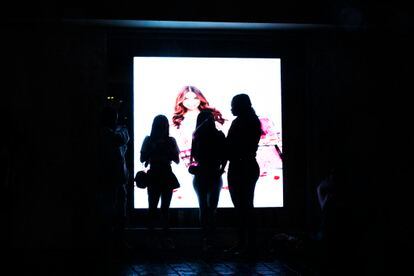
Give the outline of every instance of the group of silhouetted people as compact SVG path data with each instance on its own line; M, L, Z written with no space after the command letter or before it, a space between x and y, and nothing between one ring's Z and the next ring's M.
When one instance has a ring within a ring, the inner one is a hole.
M214 114L209 110L202 110L197 117L196 127L192 135L191 165L188 172L193 174L193 186L198 198L200 224L202 231L203 249L207 250L211 245L211 238L215 228L215 215L223 183L222 177L228 162L228 185L231 197L235 210L238 232L236 245L227 251L238 254L251 251L255 245L254 233L255 225L253 211L254 207L253 203L255 186L259 176L259 166L256 160L256 153L262 132L260 121L253 108L249 96L245 94L239 94L233 97L231 104L231 110L236 119L232 122L226 138L223 132L216 128ZM148 227L151 233L154 232L158 203L161 199L162 226L168 236L168 216L173 190L179 187L179 182L172 171L171 162L179 163L180 150L175 139L169 135L169 122L166 116L159 115L154 118L150 135L145 137L141 149L140 161L149 167L150 184L148 186ZM128 172L125 165L125 146L129 139L128 133L125 128L116 127L116 115L108 111L104 118L104 139L108 158L105 162L108 175L105 180L107 188L102 193L102 198L111 204L109 213L112 219L113 226L112 230L116 232L123 224L125 217L125 185L127 181ZM167 239L167 246L174 246L172 239Z

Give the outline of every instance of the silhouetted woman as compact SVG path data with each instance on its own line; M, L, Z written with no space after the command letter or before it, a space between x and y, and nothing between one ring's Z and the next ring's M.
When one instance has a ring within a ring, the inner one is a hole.
M148 199L149 207L148 211L149 227L151 234L154 229L158 203L161 197L161 211L163 222L163 228L166 232L169 228L168 223L168 215L173 189L177 188L174 184L173 178L174 176L171 167L171 160L178 164L179 162L179 150L176 142L174 138L169 136L169 123L167 117L163 115L158 115L154 118L152 126L151 134L145 138L142 144L140 162L145 162L145 166L150 165L150 169L148 172L150 176L150 183L148 186Z
M255 224L253 214L254 204L254 192L257 180L258 180L260 171L259 166L256 160L256 153L262 132L260 120L252 107L249 96L245 94L240 94L233 97L231 104L231 111L236 118L231 124L226 141L227 146L229 163L228 176L228 184L231 197L236 212L238 227L238 242L234 250L239 253L253 248L254 244L254 232Z
M214 116L211 111L205 110L199 113L197 120L196 129L193 134L191 160L197 163L197 169L194 173L193 185L197 195L199 204L199 217L203 235L203 249L207 250L210 245L210 240L214 230L215 222L215 214L218 203L221 188L223 183L221 176L224 171L226 163L224 152L225 136L222 131L217 130L215 123Z

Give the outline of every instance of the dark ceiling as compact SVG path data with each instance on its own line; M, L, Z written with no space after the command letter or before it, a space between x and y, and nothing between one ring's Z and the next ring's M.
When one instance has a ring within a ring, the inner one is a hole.
M9 19L15 21L75 19L121 19L144 20L182 20L186 21L249 22L293 23L316 24L350 25L359 26L375 26L404 27L412 26L411 17L412 12L408 7L407 1L397 0L392 1L370 0L365 1L353 0L320 0L314 1L298 0L272 1L260 0L246 1L226 0L192 1L188 0L172 1L104 0L82 1L76 0L74 1L42 1L34 3L23 3L16 1L7 8L3 9Z

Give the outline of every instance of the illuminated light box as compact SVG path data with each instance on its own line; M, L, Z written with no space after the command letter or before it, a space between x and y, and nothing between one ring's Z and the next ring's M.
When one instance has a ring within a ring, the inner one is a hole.
M171 208L198 208L197 197L193 187L193 175L188 172L189 157L191 150L191 143L192 133L195 129L196 117L196 112L184 112L182 122L173 119L176 111L175 106L185 99L187 95L179 95L185 86L191 86L202 92L202 97L196 93L201 102L207 102L208 106L219 111L225 120L223 124L216 122L217 127L227 136L228 129L235 118L231 113L231 98L237 94L244 93L249 95L253 106L262 123L263 134L260 141L256 158L260 167L260 176L256 185L254 201L255 207L283 207L283 163L279 153L282 149L281 62L280 58L230 58L154 57L134 57L134 84L133 105L134 149L134 176L137 171L144 169L144 165L140 161L140 151L144 138L151 133L152 122L155 116L161 114L167 116L170 124L170 135L175 138L180 150L180 164L172 163L172 168L180 182L181 187L173 191L173 196L171 202ZM223 186L220 195L218 208L228 208L233 206L228 188L226 171L222 176L223 180ZM134 209L148 208L147 190L134 187Z

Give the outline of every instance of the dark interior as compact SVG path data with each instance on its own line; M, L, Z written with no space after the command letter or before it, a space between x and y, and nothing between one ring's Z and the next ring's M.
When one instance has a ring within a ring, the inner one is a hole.
M235 57L280 57L282 61L282 87L285 190L285 207L257 210L260 226L282 232L291 231L312 234L318 231L321 216L315 188L327 175L332 164L338 162L346 163L347 230L361 261L390 260L382 265L384 271L394 258L399 264L405 257L397 255L411 237L409 229L409 193L413 145L411 104L413 51L411 36L413 29L410 11L401 0L390 3L371 1L336 1L313 2L295 1L285 4L256 1L254 6L233 1L211 1L207 3L182 1L178 4L169 3L160 10L155 4L143 5L125 1L93 3L32 4L23 8L16 4L11 6L8 16L2 20L2 90L0 103L3 129L1 136L2 174L1 211L3 248L12 255L27 252L75 251L84 248L95 232L91 201L97 184L97 148L99 111L109 95L124 100L123 117L132 118L132 59L133 55L154 56ZM197 209L172 210L172 226L178 228L197 228ZM134 229L142 226L143 213L133 209L130 187L128 228ZM232 209L222 209L218 213L219 224L224 227L231 225ZM178 21L196 21L208 24L182 27L173 24ZM225 24L214 28L209 22L244 22L235 28ZM165 24L145 26L146 20L162 20ZM248 22L265 23L255 28L249 27ZM134 161L130 153L128 160L130 168ZM132 154L132 141L128 151Z

